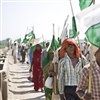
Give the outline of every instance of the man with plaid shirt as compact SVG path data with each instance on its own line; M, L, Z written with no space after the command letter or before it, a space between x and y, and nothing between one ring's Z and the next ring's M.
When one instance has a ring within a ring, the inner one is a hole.
M58 68L58 85L60 97L61 100L80 100L80 99L75 92L79 81L82 69L82 61L80 57L80 51L78 47L74 41L72 39L68 38L69 39L65 39L62 44L60 51L60 58L61 60L59 61Z
M81 99L88 100L100 100L100 47L97 51L96 49L95 55L96 61L93 62L92 67L92 81L91 94L90 94L86 92L88 88L89 78L89 71L90 65L89 64L84 67L82 72L80 80L78 86L76 90L76 92Z

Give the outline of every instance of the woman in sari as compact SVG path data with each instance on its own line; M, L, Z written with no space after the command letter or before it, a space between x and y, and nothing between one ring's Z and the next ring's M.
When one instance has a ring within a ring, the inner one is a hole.
M54 71L54 63L52 63L54 56L54 52L53 51L49 51L48 57L49 61L44 67L42 71L42 73L43 73L45 78L44 79L44 84L45 82L48 77L48 76L53 78L53 83L52 82L53 88L53 89L48 88L44 86L45 96L46 96L46 100L52 100L52 96L53 92L55 94L56 94L57 96L58 92L58 87L56 87L53 86L57 86L57 79L56 81L56 85L53 85L55 84L54 81L54 76L57 76L57 72L58 72L57 68L57 64L55 64L56 71ZM55 89L56 88L56 89L55 93L54 92L54 88ZM39 76L41 77L41 75ZM57 100L59 100L58 98ZM41 79L42 78L40 78L40 79ZM54 99L53 98L53 100L54 100Z
M43 80L43 74L41 79L39 82L38 80L40 73L42 69L41 64L41 54L42 50L41 45L37 44L36 47L35 51L33 53L32 65L30 66L33 66L33 71L34 85L34 90L37 91L40 89L41 89L42 92L43 85L44 87Z
M43 68L43 73L45 78L44 79L44 84L45 82L49 75L48 76L48 72L51 66L54 55L54 52L50 52L49 54L49 58L50 60L48 64ZM52 89L50 89L44 86L45 96L46 96L46 100L52 100Z

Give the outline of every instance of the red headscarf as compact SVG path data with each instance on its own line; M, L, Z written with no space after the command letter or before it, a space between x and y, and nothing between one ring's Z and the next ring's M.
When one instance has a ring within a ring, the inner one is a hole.
M35 49L35 51L33 53L33 59L34 67L36 64L36 68L38 65L38 68L41 64L40 65L41 59L41 55L42 49L40 44L37 44L36 47L40 47L40 50Z
M40 47L40 50L38 51L42 52L42 48L40 44L36 44L36 47Z
M65 39L62 44L60 51L60 58L63 58L66 52L65 53L65 48L68 47L68 44L73 44L75 47L75 54L77 58L79 58L81 54L80 50L76 44L72 39L68 38L69 39Z

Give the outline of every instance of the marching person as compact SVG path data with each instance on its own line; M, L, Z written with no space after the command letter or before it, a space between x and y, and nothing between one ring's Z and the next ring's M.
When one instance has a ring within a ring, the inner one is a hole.
M21 57L22 59L21 52L21 45L18 45L18 60L21 61L22 60Z
M17 62L17 55L18 51L16 43L14 43L14 45L12 49L13 53L14 64L18 63Z
M46 100L55 100L55 99L52 98L52 96L54 92L54 88L56 88L55 94L57 95L58 93L58 84L57 86L58 81L56 78L56 81L55 79L56 83L54 83L54 76L57 76L58 70L58 65L56 62L54 66L54 63L51 61L53 61L54 55L54 51L50 50L48 55L49 59L49 61L44 67L40 75L39 81L41 78L42 72L44 75L45 79L44 80L44 84L45 82L48 77L52 77L53 79L53 84L52 82L53 88L52 89L48 87L44 86L45 96L46 96ZM58 97L56 100L59 100ZM55 71L54 69L55 66ZM54 87L55 86L57 87Z
M46 57L47 55L47 50L49 46L49 42L47 42L46 45L47 46L43 49L41 57L41 66L43 61Z
M60 60L58 66L59 66L58 69L58 86L61 100L80 100L79 98L75 92L78 84L82 69L82 61L80 57L81 52L80 51L78 47L72 39L68 38L69 39L65 39L62 44L61 46L60 53Z
M87 91L88 89L89 79L89 74L90 64L87 65L83 68L80 80L77 88L76 92L81 99L88 100L100 100L100 47L99 49L93 48L94 51L93 52L95 55L96 60L94 62L93 60L92 67L92 84L91 82L92 86L91 89L91 93L90 95Z
M24 46L22 46L21 51L22 61L22 65L25 61L26 51Z
M42 48L40 44L37 44L36 47L35 52L34 50L33 55L31 67L33 70L32 69L33 74L34 86L34 90L37 91L38 91L40 88L42 92L43 90L43 85L44 87L43 78L43 74L40 81L37 80L39 80L39 76L42 69L41 64L41 58Z
M32 47L32 43L30 43L29 50L29 55L30 65L32 63L32 59L33 53L31 49Z

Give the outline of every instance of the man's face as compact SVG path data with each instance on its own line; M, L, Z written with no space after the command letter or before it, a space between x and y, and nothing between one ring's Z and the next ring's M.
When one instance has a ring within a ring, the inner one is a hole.
M30 48L32 45L32 43L30 43Z
M49 43L50 42L46 43L46 47L48 48L49 44Z
M54 53L51 53L49 54L50 60L53 60L54 56Z
M68 47L66 49L67 54L74 54L75 50L75 46L72 44L68 44Z
M97 63L99 63L100 65L100 49L98 49L95 54L96 59Z

